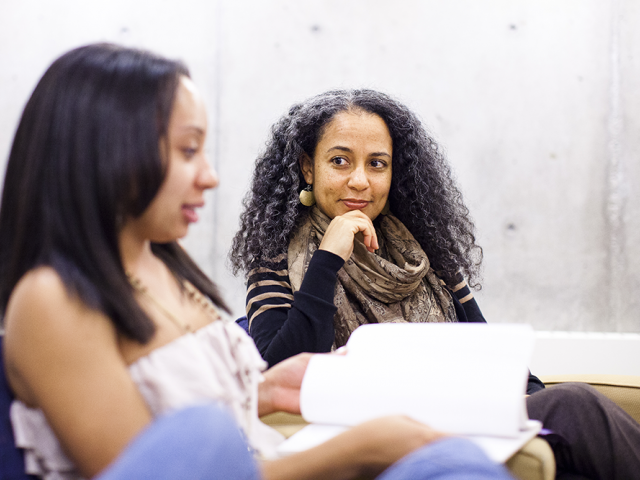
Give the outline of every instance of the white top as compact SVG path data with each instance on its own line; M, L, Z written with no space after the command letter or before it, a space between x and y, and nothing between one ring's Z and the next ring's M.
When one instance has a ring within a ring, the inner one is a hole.
M229 320L218 320L192 333L188 333L142 357L129 367L130 374L144 398L154 416L192 405L216 401L226 406L244 432L251 446L261 455L268 458L275 455L275 448L284 438L278 433L258 420L257 403L258 385L263 378L260 372L266 368L266 363L261 358L254 344L241 327ZM81 478L72 463L65 454L40 409L33 409L16 400L12 404L10 413L17 446L25 449L25 461L27 473L34 474L48 480L77 479Z

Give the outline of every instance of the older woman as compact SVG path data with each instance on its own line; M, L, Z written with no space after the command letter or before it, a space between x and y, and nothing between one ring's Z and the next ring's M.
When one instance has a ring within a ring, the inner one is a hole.
M411 111L382 93L366 90L327 93L295 106L275 125L265 153L258 159L253 182L232 251L232 263L236 271L244 270L248 276L247 309L251 333L265 359L273 364L299 351L326 351L344 344L352 331L362 323L397 321L429 322L434 321L485 322L462 275L469 278L471 285L479 286L478 273L483 250L475 243L474 226L442 154Z
M483 253L475 241L474 228L445 158L414 114L405 106L382 93L369 90L331 91L293 106L273 128L266 150L257 160L252 187L246 199L239 232L235 236L231 259L236 272L243 270L248 277L247 310L251 334L264 359L273 365L301 351L322 352L345 344L353 330L363 323L400 322L485 322L464 278L468 278L470 286L479 286L478 271ZM570 385L544 390L544 385L531 374L527 393L540 392L528 398L529 414L559 434L550 442L556 452L558 469L599 478L624 478L640 468L640 455L633 445L640 445L640 427L615 405L585 386Z

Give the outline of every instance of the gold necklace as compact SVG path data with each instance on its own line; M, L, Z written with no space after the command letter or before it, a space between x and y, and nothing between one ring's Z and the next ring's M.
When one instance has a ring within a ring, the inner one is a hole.
M175 325L185 333L193 332L192 326L182 321L166 308L151 294L146 286L136 277L132 274L127 272L126 275L129 282L136 291L147 298ZM185 280L183 286L189 299L205 311L207 315L211 316L214 321L220 318L219 313L214 304L189 282Z

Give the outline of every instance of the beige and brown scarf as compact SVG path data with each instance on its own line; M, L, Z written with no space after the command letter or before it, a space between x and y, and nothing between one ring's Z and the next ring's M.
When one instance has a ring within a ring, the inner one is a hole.
M353 331L360 325L369 323L432 322L456 322L456 316L451 296L431 267L426 254L405 226L393 214L381 215L376 231L380 249L371 254L361 241L356 239L351 257L339 271L334 300L337 310L334 317L335 337L334 348L344 345ZM288 265L290 282L294 292L299 289L313 254L317 249L331 220L314 206L296 231L288 249Z

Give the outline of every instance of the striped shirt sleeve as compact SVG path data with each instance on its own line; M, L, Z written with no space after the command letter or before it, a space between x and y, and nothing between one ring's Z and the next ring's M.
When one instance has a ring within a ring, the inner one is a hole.
M472 322L487 323L475 299L471 290L462 274L458 274L454 285L447 285L447 287L451 293L454 301L454 305L459 322Z
M290 308L294 298L289 280L287 268L287 259L286 254L283 254L272 261L265 262L259 267L252 269L248 275L248 282L246 302L246 309L250 330L254 319L266 311L274 309L278 309L285 314Z
M246 306L250 333L263 358L268 362L270 366L298 353L305 352L326 352L330 351L334 338L333 317L336 310L333 300L338 271L344 263L343 259L329 252L318 250L313 255L299 291L293 293L289 279L286 253L271 261L264 261L250 271L248 277Z

